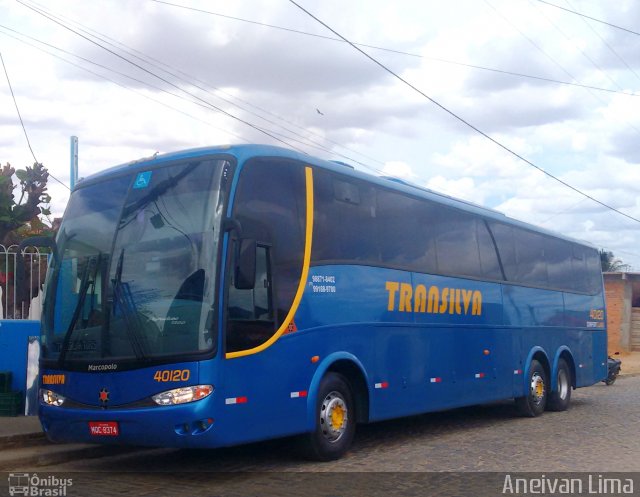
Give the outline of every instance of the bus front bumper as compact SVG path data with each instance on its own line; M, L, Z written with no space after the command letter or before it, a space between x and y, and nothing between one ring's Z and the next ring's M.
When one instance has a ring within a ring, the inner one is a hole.
M229 445L228 441L222 438L218 420L213 416L213 404L208 398L204 400L183 405L130 409L78 409L40 405L39 416L44 431L49 439L54 442L95 443L117 445L131 445L161 447L178 447L209 448Z

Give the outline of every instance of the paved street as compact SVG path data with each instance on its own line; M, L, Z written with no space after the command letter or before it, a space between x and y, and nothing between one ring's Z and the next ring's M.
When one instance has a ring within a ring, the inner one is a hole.
M218 490L232 490L239 495L256 494L249 489L267 489L276 482L296 495L294 482L304 488L321 488L322 482L343 482L343 486L327 488L328 495L335 495L359 482L366 485L378 479L380 485L400 479L406 483L417 475L397 475L396 472L427 472L440 471L547 472L568 471L598 472L640 471L640 376L620 377L614 386L608 387L603 384L574 391L571 410L561 413L545 413L542 417L531 419L516 417L512 403L508 402L431 414L359 427L353 449L341 460L329 463L312 463L300 459L295 451L295 440L281 440L228 449L208 450L183 450L157 449L126 455L70 462L62 465L38 468L41 475L83 471L84 475L75 474L80 485L88 484L101 495L119 495L129 490L135 495L171 495L181 489L190 495L210 495L213 483ZM335 472L377 472L386 475L351 475L336 479ZM217 475L210 472L238 472L242 474ZM331 473L323 478L316 472ZM278 495L286 495L279 486Z

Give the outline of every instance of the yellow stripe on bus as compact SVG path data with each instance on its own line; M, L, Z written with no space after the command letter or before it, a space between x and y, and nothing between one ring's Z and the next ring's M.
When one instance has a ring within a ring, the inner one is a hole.
M313 172L311 167L305 167L306 187L306 219L305 242L302 272L299 283L293 302L285 319L277 331L270 339L258 346L250 349L234 352L226 353L225 357L228 359L240 357L258 353L269 347L278 340L281 335L288 329L296 313L303 295L307 282L311 256L314 215L314 205Z

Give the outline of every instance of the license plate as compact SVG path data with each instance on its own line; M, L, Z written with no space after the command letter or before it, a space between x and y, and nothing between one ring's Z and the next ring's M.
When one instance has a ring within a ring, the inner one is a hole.
M90 435L95 436L119 436L119 429L118 422L114 421L108 421L104 422L89 422Z

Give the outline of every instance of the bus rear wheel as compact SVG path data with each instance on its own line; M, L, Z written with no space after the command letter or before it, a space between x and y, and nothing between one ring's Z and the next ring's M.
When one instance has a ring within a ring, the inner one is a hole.
M549 400L547 405L547 409L553 411L565 411L569 406L571 397L572 381L572 376L570 368L564 359L559 359L556 381L556 390L551 392L549 396Z
M528 385L527 395L516 399L516 405L519 411L523 416L530 417L534 417L538 416L544 412L546 406L548 394L548 384L547 374L540 362L536 360L532 360L528 372L528 376L527 387Z
M328 461L338 459L350 448L355 432L355 407L351 390L347 381L342 375L335 373L329 373L321 380L315 413L316 425L315 430L309 434L307 442L307 452L310 458L321 461Z

